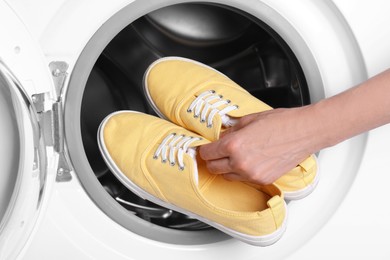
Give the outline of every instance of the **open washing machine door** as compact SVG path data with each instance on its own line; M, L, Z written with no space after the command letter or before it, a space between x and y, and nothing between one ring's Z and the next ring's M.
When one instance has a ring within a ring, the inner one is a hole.
M34 225L38 212L45 181L46 169L46 160L44 152L44 146L40 137L38 121L33 106L17 80L6 66L0 60L0 115L1 121L0 132L2 136L0 143L0 151L2 170L2 181L0 185L0 258L12 256L15 251L14 245L23 244L31 231Z
M0 177L0 259L15 259L22 249L33 231L39 216L46 191L47 184L48 158L46 144L50 144L49 130L43 131L43 123L51 120L51 113L37 113L44 110L43 98L47 96L46 94L33 95L30 94L50 91L52 85L48 70L41 62L43 60L39 50L17 16L4 2L0 2L0 34L2 38L0 45L0 150L0 164L2 168Z
M48 60L62 60L69 64L70 79L64 87L64 131L67 151L72 162L72 180L56 185L56 193L52 196L45 219L25 253L25 259L47 258L142 259L164 258L177 259L214 259L221 256L230 259L285 258L302 246L321 229L339 206L354 180L365 148L366 136L360 136L337 147L323 151L319 155L322 178L314 193L303 200L289 203L289 226L283 238L274 245L266 248L256 248L230 238L219 232L167 209L155 207L130 193L119 184L101 160L96 144L96 131L101 119L110 112L121 109L134 109L145 112L152 112L144 101L139 87L144 69L157 57L172 55L185 56L211 64L260 97L276 107L304 105L335 94L368 78L365 63L354 35L332 0L315 2L308 0L293 1L273 0L208 0L201 3L187 0L171 0L131 1L127 0L99 1L40 1L53 4L43 13L41 6L30 5L24 0L15 1L14 5L38 38ZM194 20L201 26L188 30L182 27L193 28ZM187 20L191 23L175 23L175 20ZM201 27L204 21L209 27Z

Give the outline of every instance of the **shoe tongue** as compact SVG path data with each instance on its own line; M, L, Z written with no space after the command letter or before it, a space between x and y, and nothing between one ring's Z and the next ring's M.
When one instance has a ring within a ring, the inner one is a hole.
M197 153L196 148L192 147L190 149L189 147L186 153L191 157L193 164L193 175L195 183L198 187L199 183L199 178L197 162L196 157Z
M201 159L197 152L197 148L190 148L187 153L191 158L192 163L193 161L193 172L192 172L195 184L200 189L207 183L217 175L210 174L207 169L207 167L205 161Z

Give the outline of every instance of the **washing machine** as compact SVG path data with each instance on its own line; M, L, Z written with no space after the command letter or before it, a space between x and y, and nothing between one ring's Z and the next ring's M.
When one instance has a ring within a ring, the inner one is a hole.
M146 201L129 192L110 172L99 153L96 136L99 123L109 113L125 108L153 114L141 91L142 77L147 65L161 57L174 55L195 59L220 70L256 96L274 107L293 107L306 105L341 92L388 68L390 64L390 2L383 0L322 0L318 1L302 0L207 0L199 1L177 0L113 0L109 1L37 0L2 0L0 4L0 160L2 168L0 186L0 259L307 259L390 259L390 205L388 201L387 184L390 180L387 160L390 154L390 126L384 126L318 152L321 180L313 193L301 200L288 202L288 225L284 237L269 247L255 247L238 241L192 218Z

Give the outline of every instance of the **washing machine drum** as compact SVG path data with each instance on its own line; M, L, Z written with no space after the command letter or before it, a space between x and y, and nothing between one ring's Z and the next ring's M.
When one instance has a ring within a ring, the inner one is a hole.
M207 225L183 215L160 207L131 194L110 172L100 155L96 139L97 129L102 119L111 112L124 109L133 110L154 114L153 110L145 99L142 89L142 80L145 69L156 59L166 56L180 56L194 59L207 64L224 73L253 94L274 107L290 107L306 105L310 102L307 85L302 70L293 53L276 32L256 18L230 7L211 4L180 4L159 9L136 20L123 29L113 38L100 55L90 74L83 93L81 112L81 130L83 145L90 165L96 177L104 188L121 206L145 220L161 226L183 231L209 229ZM90 188L92 180L81 176L81 180L103 210L106 203L101 203L94 189ZM113 215L112 206L105 213ZM125 220L122 225L127 225Z

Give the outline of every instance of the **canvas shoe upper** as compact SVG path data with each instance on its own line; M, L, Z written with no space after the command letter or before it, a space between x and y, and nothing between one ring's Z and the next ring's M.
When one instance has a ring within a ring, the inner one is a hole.
M144 80L144 91L147 98L152 107L159 116L175 123L185 128L200 134L212 142L218 139L222 130L234 124L235 119L252 113L261 112L272 109L271 107L249 94L245 89L241 87L221 73L205 65L192 60L178 57L167 57L158 60L151 64L145 73Z
M271 107L253 96L222 73L204 64L189 59L178 57L166 57L153 62L145 72L143 84L146 97L152 107L159 116L192 131L197 133L211 141L219 139L221 132L236 123L239 118L249 114L271 110ZM275 182L284 190L286 199L299 199L308 195L315 187L319 179L316 159L313 154L290 172Z
M275 185L260 186L228 181L219 175L210 174L207 170L203 161L196 156L196 148L203 144L210 143L207 139L165 120L149 115L132 111L120 111L110 115L103 120L98 133L99 147L106 162L116 177L127 187L136 194L143 198L165 207L172 209L198 219L226 233L247 243L260 246L265 246L276 242L284 232L286 225L286 207L281 190Z

